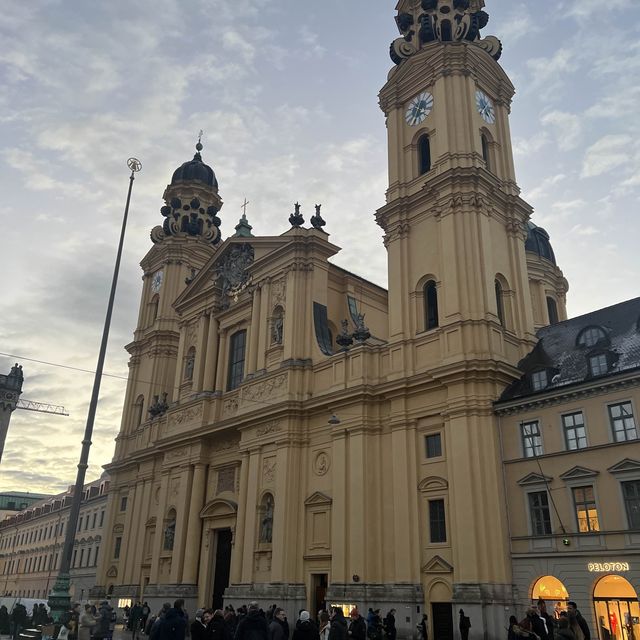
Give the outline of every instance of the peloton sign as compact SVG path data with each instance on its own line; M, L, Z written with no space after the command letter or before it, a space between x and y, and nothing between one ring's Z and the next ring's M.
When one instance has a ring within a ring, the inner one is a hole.
M587 564L588 571L593 573L614 572L627 572L630 570L630 566L628 562L593 562Z

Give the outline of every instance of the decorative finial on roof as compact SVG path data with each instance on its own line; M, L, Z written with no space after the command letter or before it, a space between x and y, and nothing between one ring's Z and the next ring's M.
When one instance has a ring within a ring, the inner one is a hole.
M301 205L297 201L294 206L295 208L295 212L289 216L289 221L293 228L300 228L304 223L304 218L300 212Z
M391 57L394 63L399 64L426 46L434 42L466 42L473 43L485 50L496 60L500 58L502 51L502 46L499 40L492 35L482 39L480 32L489 22L489 15L483 10L485 5L484 0L422 0L418 3L405 0L399 3L396 22L402 37L394 41L391 46Z
M323 228L326 224L325 220L322 217L320 211L322 205L316 203L315 208L315 214L310 220L313 227L316 229L324 232Z
M196 145L196 150L197 152L194 157L194 160L198 160L202 161L202 158L200 153L203 149L203 146L201 141L204 134L204 130L200 130L198 136L198 141Z
M236 232L233 237L242 237L247 238L254 237L252 233L252 227L249 223L245 213L243 213L241 218L238 224L235 228Z

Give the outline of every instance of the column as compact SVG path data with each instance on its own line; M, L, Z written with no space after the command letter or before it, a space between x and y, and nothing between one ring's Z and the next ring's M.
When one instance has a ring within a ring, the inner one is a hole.
M182 581L183 584L197 584L198 572L198 564L201 547L201 538L202 524L200 514L204 504L206 485L206 472L207 468L204 463L195 463L193 471L193 475L187 527L186 543Z
M179 398L179 389L182 382L182 378L184 371L184 358L185 340L186 340L184 328L181 323L180 328L180 335L178 353L176 364L175 380L171 398L175 403Z
M193 390L198 392L203 390L203 381L206 358L206 346L208 342L207 333L208 333L209 317L208 315L203 313L200 317L199 322L196 352L196 360L194 368L193 381Z
M259 287L256 287L253 294L252 313L251 320L249 341L248 366L247 374L255 373L257 368L258 354L258 338L261 330L260 321L261 297L261 291Z
M227 332L223 329L220 336L218 357L216 375L215 390L224 391L226 388L226 381L224 373L224 366L226 358L227 344Z
M244 546L247 498L248 492L248 480L249 456L248 452L243 451L241 455L240 480L239 487L237 519L234 534L231 564L230 583L237 584L241 582L242 576L242 565Z
M209 320L209 327L205 360L205 369L203 385L203 391L208 391L213 392L215 389L215 379L217 366L218 356L219 324L214 311L211 310Z
M176 508L176 525L174 545L172 555L171 570L170 574L171 584L180 584L182 573L185 554L185 550L186 532L188 520L187 505L187 500L193 479L193 472L190 467L181 470L179 477L179 487L176 494L175 487L172 490L171 499Z
M262 370L266 368L266 351L269 346L270 335L269 318L270 311L269 306L270 282L268 281L261 286L261 304L259 324L257 370Z
M338 426L332 433L332 460L333 499L331 517L331 551L332 555L331 574L331 583L346 584L353 573L349 573L348 556L348 542L346 534L349 525L347 473L346 430Z
M160 560L163 544L164 525L166 505L169 481L169 473L165 471L162 475L160 493L158 507L156 513L156 526L151 565L150 578L150 584L157 584L158 580Z
M139 558L135 557L135 549L137 536L140 535L140 523L142 519L141 513L142 503L142 488L141 484L136 484L133 491L129 490L128 497L127 512L125 518L125 526L122 543L120 566L120 572L124 584L133 584L134 564L138 562Z
M242 549L236 549L242 556L242 572L241 583L245 584L249 584L253 582L253 565L257 524L257 507L256 502L259 479L259 463L260 453L259 449L255 449L250 452L248 476L247 493L246 500L242 506L244 513L245 520L244 533L244 543Z

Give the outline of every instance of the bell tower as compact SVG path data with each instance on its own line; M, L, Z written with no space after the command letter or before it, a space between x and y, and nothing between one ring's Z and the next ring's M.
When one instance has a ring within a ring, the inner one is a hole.
M493 35L482 39L480 31L488 22L483 0L400 0L396 22L402 36L391 44L391 58L395 64L380 94L380 105L387 118L389 158L389 183L386 205L377 212L377 221L384 230L389 259L390 340L406 341L425 331L441 330L449 337L442 357L448 361L485 357L515 365L534 343L534 329L525 256L526 225L532 210L520 197L515 175L508 116L515 89L498 62L503 47Z
M392 69L379 97L388 128L389 182L386 205L377 211L377 223L383 228L388 256L389 306L389 380L412 380L412 394L391 420L399 424L437 425L447 451L438 473L445 501L444 512L450 533L445 550L433 547L429 524L422 525L421 565L430 568L446 557L449 597L437 591L428 580L422 580L427 604L449 598L456 616L461 608L473 622L472 636L484 629L488 637L500 637L505 609L514 605L508 527L505 515L500 445L492 403L509 383L520 376L515 366L536 344L525 244L532 208L522 199L516 182L509 125L510 108L515 89L498 61L503 48L497 37L480 35L489 20L482 0L399 0L396 21L401 36L391 44Z
M179 354L180 319L172 304L195 275L216 251L221 238L220 231L221 220L218 215L223 203L218 191L218 183L213 169L204 163L201 154L204 145L198 140L194 157L176 169L163 195L164 203L160 212L165 221L151 230L153 246L141 262L143 273L143 286L137 327L134 334L134 341L126 347L131 356L129 364L130 370L120 433L116 450L116 459L127 451L124 441L129 439L134 443L136 432L156 416L162 415L177 396L175 385L176 366L182 367L186 354Z

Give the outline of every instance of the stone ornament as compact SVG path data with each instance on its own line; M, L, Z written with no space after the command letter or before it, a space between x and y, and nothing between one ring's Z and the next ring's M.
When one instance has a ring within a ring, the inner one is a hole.
M265 483L271 483L275 481L275 478L277 463L275 458L266 458L263 462L263 479Z
M481 40L480 31L488 24L489 15L484 10L485 0L406 0L399 5L396 23L402 36L392 43L390 53L393 63L398 64L416 53L425 46L435 42L468 42L478 45L496 60L500 58L502 51L502 44L493 35Z
M331 463L329 455L326 452L322 451L316 455L313 467L315 474L319 476L323 476L327 474L330 468Z
M236 474L235 467L228 467L219 470L217 474L217 482L216 493L218 494L226 492L233 492L235 488L235 478Z
M232 246L230 250L225 254L217 264L215 268L215 278L221 287L221 304L224 310L229 307L231 298L236 303L239 296L251 283L251 276L248 272L248 267L254 262L254 250L252 246L248 244L239 244Z

